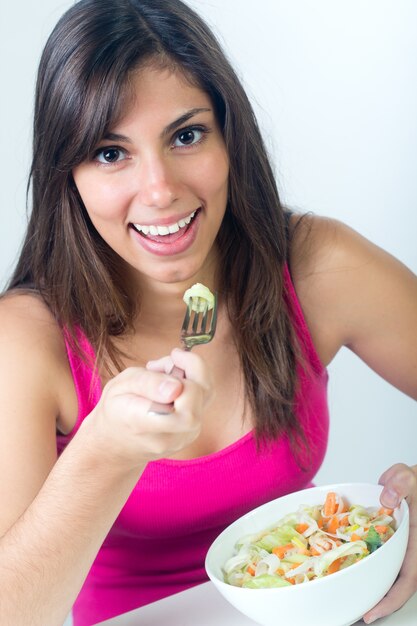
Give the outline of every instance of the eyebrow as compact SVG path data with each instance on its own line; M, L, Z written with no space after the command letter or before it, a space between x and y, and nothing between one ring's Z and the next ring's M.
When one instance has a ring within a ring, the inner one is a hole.
M211 112L211 109L202 107L203 108L194 108L185 113L175 120L166 126L162 133L162 136L170 135L171 133L184 124L197 114L204 112Z
M166 126L162 131L161 136L165 136L169 135L196 115L203 112L210 112L213 110L209 108L200 107L200 108L197 107L189 110L178 118ZM118 133L108 132L103 138L103 140L108 140L118 142L123 142L131 144L133 142L126 136Z

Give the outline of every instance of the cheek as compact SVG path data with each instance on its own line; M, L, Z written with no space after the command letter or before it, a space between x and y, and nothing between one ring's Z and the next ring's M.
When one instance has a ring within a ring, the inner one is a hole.
M127 196L126 189L115 184L115 180L106 180L101 176L95 176L93 172L75 171L73 177L82 200L91 218L106 219L112 218L120 214L127 202Z
M227 198L228 189L229 167L227 157L223 151L219 151L214 153L199 163L197 168L193 168L193 175L195 180L208 200L211 197L219 201Z
M229 167L227 162L221 163L217 163L217 172L215 178L213 178L213 191L222 211L223 214L225 212L228 197L229 181Z

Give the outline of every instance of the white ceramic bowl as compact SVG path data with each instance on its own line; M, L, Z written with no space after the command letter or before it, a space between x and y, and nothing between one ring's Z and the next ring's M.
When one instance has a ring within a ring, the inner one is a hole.
M356 564L326 577L289 587L269 589L255 589L235 587L225 583L223 579L222 567L234 551L234 545L241 536L261 530L277 521L286 514L297 511L301 504L322 504L328 491L336 491L350 503L365 506L379 506L379 496L383 487L376 485L355 483L315 487L287 495L265 504L244 515L224 530L212 544L207 554L205 565L208 576L226 600L242 613L263 626L276 626L283 624L290 626L348 626L356 622L384 596L395 580L403 561L408 541L409 515L407 504L404 500L395 513L397 529L393 536L380 548Z

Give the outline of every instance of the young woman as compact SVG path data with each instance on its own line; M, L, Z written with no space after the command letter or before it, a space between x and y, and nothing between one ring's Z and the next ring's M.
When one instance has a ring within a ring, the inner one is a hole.
M231 521L254 506L310 484L324 457L327 441L326 367L342 346L347 346L396 387L417 399L417 279L403 265L340 223L315 217L291 215L280 204L272 172L248 99L212 34L197 15L179 0L80 0L62 17L45 46L37 80L32 176L33 210L19 261L0 306L1 442L2 505L0 517L0 624L54 626L61 624L73 605L75 626L90 625L204 581L204 556L212 540ZM401 573L387 597L366 615L367 622L397 610L417 589L417 468L399 464L383 473L381 504L393 508L406 496L412 512L410 543ZM184 309L183 292L197 281L219 294L219 316L215 340L188 354L177 348ZM174 403L174 413L159 416L149 412L152 402ZM184 381L169 375L173 363L186 371Z

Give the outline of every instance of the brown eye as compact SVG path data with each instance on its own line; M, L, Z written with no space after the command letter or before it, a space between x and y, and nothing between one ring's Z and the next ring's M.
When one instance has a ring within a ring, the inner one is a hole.
M93 159L104 164L112 164L124 159L125 157L124 151L118 148L114 147L107 147L109 148L104 148L97 151Z
M103 153L103 158L108 162L113 162L118 160L120 154L118 149L110 149L104 152Z
M177 134L173 143L174 147L178 147L191 146L200 143L204 138L205 134L208 134L206 129L197 127L193 127L182 130Z
M187 145L192 144L195 140L195 132L192 130L186 130L181 133L178 137L179 141L184 144Z

